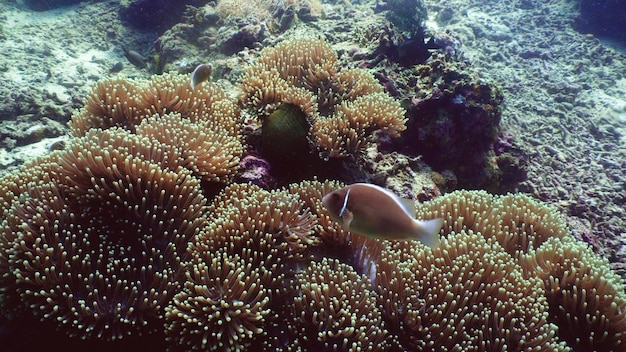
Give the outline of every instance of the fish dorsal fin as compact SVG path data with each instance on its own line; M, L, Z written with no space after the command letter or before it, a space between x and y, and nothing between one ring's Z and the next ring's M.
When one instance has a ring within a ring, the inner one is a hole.
M412 200L404 198L399 197L395 196L398 202L407 214L413 218L415 217L416 211L415 203Z
M412 218L414 218L416 213L416 208L415 204L412 200L400 197L390 191L386 190L385 190L388 195L393 198L398 205L404 210L404 212Z
M375 189L385 194L395 201L404 211L406 214L412 218L414 218L416 213L416 209L415 204L412 200L400 197L388 189L382 187L377 185L363 183L358 184Z

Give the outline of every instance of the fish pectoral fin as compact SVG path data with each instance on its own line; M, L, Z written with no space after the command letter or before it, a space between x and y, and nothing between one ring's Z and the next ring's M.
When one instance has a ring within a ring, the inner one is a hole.
M350 226L353 219L353 215L348 209L344 210L341 217L342 219L342 228L346 231L350 231Z

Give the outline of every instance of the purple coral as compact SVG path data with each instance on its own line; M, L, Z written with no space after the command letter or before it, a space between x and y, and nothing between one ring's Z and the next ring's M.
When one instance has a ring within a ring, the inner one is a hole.
M243 158L240 163L240 168L241 172L238 178L238 182L249 182L265 189L270 189L274 187L276 183L275 179L270 174L270 164L265 160L256 156L248 155Z

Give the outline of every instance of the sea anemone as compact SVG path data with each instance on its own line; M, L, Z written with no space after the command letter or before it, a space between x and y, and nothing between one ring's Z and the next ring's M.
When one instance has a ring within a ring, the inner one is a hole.
M291 111L298 109L300 113L290 113L291 119L282 120L289 125L304 125L298 128L298 134L308 134L308 138L299 137L305 144L308 139L312 144L312 151L320 154L323 158L334 157L343 157L354 154L369 143L373 132L377 130L385 130L393 137L397 137L405 128L404 111L398 102L382 91L380 84L366 71L361 69L341 69L336 53L328 43L322 40L313 38L298 38L282 42L274 47L264 49L255 63L246 68L240 86L243 92L240 98L242 104L253 112L262 121L272 117L275 111L289 106ZM292 148L281 141L291 141L288 135L290 129L278 127L277 132L264 130L263 134L271 138L276 150L267 151L271 142L265 142L264 153L279 153ZM263 122L264 129L279 125L273 123L269 125Z
M144 112L145 108L141 100L139 83L128 79L120 78L112 78L99 81L94 86L90 95L88 95L85 105L82 109L73 114L72 118L68 125L71 131L74 136L83 136L89 129L94 128L104 129L115 126L123 127L132 131L135 125L139 123Z
M115 340L130 335L156 331L161 323L161 310L177 291L184 273L182 263L186 256L186 244L205 224L204 206L206 202L200 187L200 182L185 169L170 170L161 164L163 153L158 145L124 131L107 130L107 138L100 138L103 132L91 131L84 137L73 140L64 151L58 153L58 167L51 169L50 182L31 183L5 213L7 219L2 223L3 245L8 252L3 258L1 288L19 298L16 305L8 313L27 311L42 321L54 322L69 335L87 339Z
M189 118L184 118L177 112L164 115L158 115L145 119L136 128L137 135L146 137L159 142L164 145L174 146L181 158L180 165L192 171L194 175L205 181L227 183L232 180L239 166L239 159L243 152L243 147L238 135L216 130L202 121L192 122Z
M205 252L197 254L203 258L194 258L182 291L175 295L172 301L165 309L167 339L171 350L238 351L249 345L255 336L262 333L266 317L270 312L268 307L270 300L269 293L262 283L267 279L263 277L264 270L236 256L230 256L222 251L213 253Z
M167 73L159 76L155 76L149 81L120 78L108 79L100 81L95 85L92 92L88 97L85 106L74 114L69 124L70 130L74 136L83 136L90 128L105 129L115 126L124 128L135 133L135 127L145 119L157 115L166 115L170 113L179 113L182 117L194 122L204 122L209 129L225 131L230 135L237 135L239 131L239 110L233 100L215 83L208 82L191 90L189 75Z
M626 296L621 278L615 273L611 271L607 260L596 255L587 245L568 236L561 239L552 237L546 240L531 256L536 265L533 275L543 281L549 306L549 320L559 326L559 337L567 342L574 350L613 351L621 351L626 349Z
M556 327L546 320L548 305L541 282L534 278L526 279L514 260L497 243L471 231L452 233L442 240L440 247L432 250L419 244L401 242L389 245L382 253L377 269L375 283L380 296L379 300L390 331L406 350L427 350L435 348L442 351L467 350L473 348L484 351L530 350L553 351L565 351L569 350L556 337Z
M252 345L260 347L280 320L276 310L284 303L283 299L294 289L291 278L293 267L310 259L310 249L318 242L313 232L317 221L297 195L290 194L283 190L267 191L250 184L232 184L217 195L208 209L212 220L194 240L187 249L192 257L183 292L179 293L166 309L166 329L171 349L243 350ZM205 304L204 308L198 310L199 304Z
M370 289L371 283L367 277L359 274L350 266L335 259L324 258L319 262L313 262L304 270L298 273L297 282L298 295L294 298L292 312L293 319L287 323L291 334L289 350L324 351L389 351L389 346L387 340L388 334L378 306L375 293Z
M89 97L86 106L74 114L69 124L72 133L76 136L84 136L92 129L122 128L136 134L158 141L163 149L168 149L170 154L168 158L170 162L187 168L204 181L227 183L232 181L239 166L239 161L243 152L238 108L235 103L223 90L213 83L207 83L191 89L188 75L172 74L166 74L153 77L150 81L135 81L118 78L98 82Z

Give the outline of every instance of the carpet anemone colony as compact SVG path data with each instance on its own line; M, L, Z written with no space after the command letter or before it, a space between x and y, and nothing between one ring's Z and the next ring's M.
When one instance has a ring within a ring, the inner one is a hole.
M273 166L305 159L317 166L347 157L359 158L359 151L373 143L375 132L397 138L406 127L405 110L364 70L341 67L331 46L320 39L293 39L261 51L257 60L244 70L237 102L216 83L206 82L191 90L188 75L165 74L146 81L117 78L100 81L69 123L73 136L66 147L28 163L18 172L0 178L0 311L9 326L33 322L44 336L62 336L72 343L113 348L130 340L176 351L626 351L626 300L621 279L609 269L609 263L571 235L557 211L524 195L493 196L483 191L455 191L418 205L418 219L444 218L440 247L431 249L412 241L395 242L364 238L344 231L331 217L321 203L323 195L344 185L339 180L300 179L272 188L241 181L243 159L252 155Z

